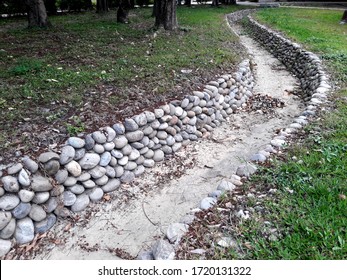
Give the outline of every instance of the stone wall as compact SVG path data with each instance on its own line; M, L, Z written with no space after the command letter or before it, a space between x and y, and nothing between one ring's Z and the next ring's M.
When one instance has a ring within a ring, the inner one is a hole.
M215 81L211 81L200 91L195 91L181 100L176 100L160 107L151 112L147 111L109 127L104 127L83 137L69 137L65 144L57 150L44 152L36 160L25 156L19 163L0 167L0 256L5 255L14 244L25 244L31 242L36 234L40 234L46 232L56 223L57 219L67 217L73 212L83 211L91 203L100 201L106 193L116 191L122 183L128 183L165 158L190 142L205 136L245 103L252 94L252 89L254 84L249 60L245 60L239 66L235 73L222 76Z

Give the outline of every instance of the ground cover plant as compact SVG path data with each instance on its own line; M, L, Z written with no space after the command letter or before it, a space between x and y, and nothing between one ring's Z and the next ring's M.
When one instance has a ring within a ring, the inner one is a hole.
M65 140L70 135L96 130L100 127L112 124L145 109L150 109L168 100L187 94L191 90L196 89L217 75L230 72L241 58L241 48L236 37L228 28L225 23L224 15L240 8L232 7L211 8L207 7L178 7L178 19L181 29L172 33L153 30L154 20L151 16L152 10L148 8L132 10L130 14L130 24L116 24L116 11L101 15L91 12L51 16L52 29L26 29L27 24L26 19L0 19L0 153L2 157L11 160L13 155L34 154Z
M347 79L346 64L347 44L346 27L338 24L341 17L341 11L323 10L291 9L277 9L261 10L255 16L258 20L283 33L321 56L331 75L335 92L330 98L330 103L314 122L298 135L291 147L287 147L285 152L276 156L272 161L263 165L255 176L234 193L226 195L213 209L198 214L197 221L192 225L188 234L182 242L178 254L178 258L201 258L198 254L191 253L192 249L203 248L206 252L203 258L212 259L347 259L347 202L346 198L347 192L346 170L347 164ZM234 214L241 209L250 211L250 218L242 221Z

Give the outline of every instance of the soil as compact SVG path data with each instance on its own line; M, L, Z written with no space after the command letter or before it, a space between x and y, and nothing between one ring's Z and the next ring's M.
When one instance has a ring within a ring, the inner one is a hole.
M189 144L164 162L157 165L130 184L121 186L119 191L105 196L102 202L94 204L81 214L75 214L66 220L60 220L49 233L45 234L44 238L37 239L32 244L13 249L6 257L16 259L75 259L134 259L140 251L149 248L159 238L164 236L168 225L179 221L185 215L198 207L201 199L216 189L221 180L230 178L235 173L238 166L248 160L253 154L266 147L278 130L287 126L301 112L303 105L294 93L297 82L281 63L250 38L244 35L239 27L233 26L233 30L239 34L241 42L248 50L253 62L257 81L254 90L253 103L249 103L237 113L230 116L229 120L213 131L210 137Z

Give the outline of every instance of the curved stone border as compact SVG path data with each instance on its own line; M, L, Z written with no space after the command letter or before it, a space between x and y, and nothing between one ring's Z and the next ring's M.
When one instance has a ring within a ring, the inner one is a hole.
M195 91L181 100L176 100L160 107L151 112L147 111L127 119L122 123L115 124L111 127L105 127L83 137L71 137L67 139L66 143L55 152L51 151L42 153L36 161L26 156L19 163L0 167L0 256L4 256L11 248L13 244L25 244L31 242L36 234L40 234L49 230L55 223L58 217L64 218L75 212L83 211L90 203L100 201L106 193L116 191L122 183L128 183L145 172L146 168L151 168L158 162L163 161L165 156L174 153L190 141L194 141L206 135L244 104L251 95L254 83L249 60L244 60L239 66L235 73L222 76L215 81L211 81L200 91Z
M247 26L251 31L251 35L266 49L281 61L300 81L303 92L303 98L307 105L306 109L288 127L283 129L271 140L269 145L264 149L253 155L248 162L239 166L235 174L228 180L222 180L218 185L216 190L212 192L200 202L199 208L194 209L177 223L170 224L166 233L166 239L161 239L156 242L149 251L144 251L139 254L137 258L143 260L148 260L152 259L161 260L171 260L175 258L175 245L177 245L184 234L188 231L189 225L195 218L194 213L211 208L217 202L219 197L226 192L231 192L238 186L242 185L241 178L244 177L248 178L257 171L256 162L263 162L270 157L271 153L276 153L287 144L287 138L308 123L310 116L314 116L320 105L326 102L330 87L327 76L323 70L321 62L317 55L305 50L299 45L294 43L268 28L258 23L249 15L256 10L243 10L228 15L227 18L231 24L242 19L247 16L249 20ZM242 219L247 219L250 217L248 212L241 210L235 214Z

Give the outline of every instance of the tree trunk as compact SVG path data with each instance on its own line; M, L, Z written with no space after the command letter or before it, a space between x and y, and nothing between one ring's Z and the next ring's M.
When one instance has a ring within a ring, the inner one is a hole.
M28 26L29 28L38 27L46 27L50 26L50 22L48 20L46 9L43 0L25 0L26 6L27 4L28 14Z
M219 6L219 0L212 0L212 6Z
M191 7L191 2L193 1L189 0L185 0L184 6L185 5L189 7Z
M56 15L57 13L56 0L45 0L45 4L46 10L49 15Z
M100 13L104 13L108 12L109 8L108 10L108 0L97 0L97 12Z
M345 10L340 22L340 24L346 24L347 22L347 10Z
M129 0L120 0L120 5L117 12L117 22L122 23L128 23L128 17L129 11L131 7L131 4Z
M163 26L165 30L173 30L177 29L178 26L176 12L176 0L156 0L155 11L155 27L159 29L162 25Z

